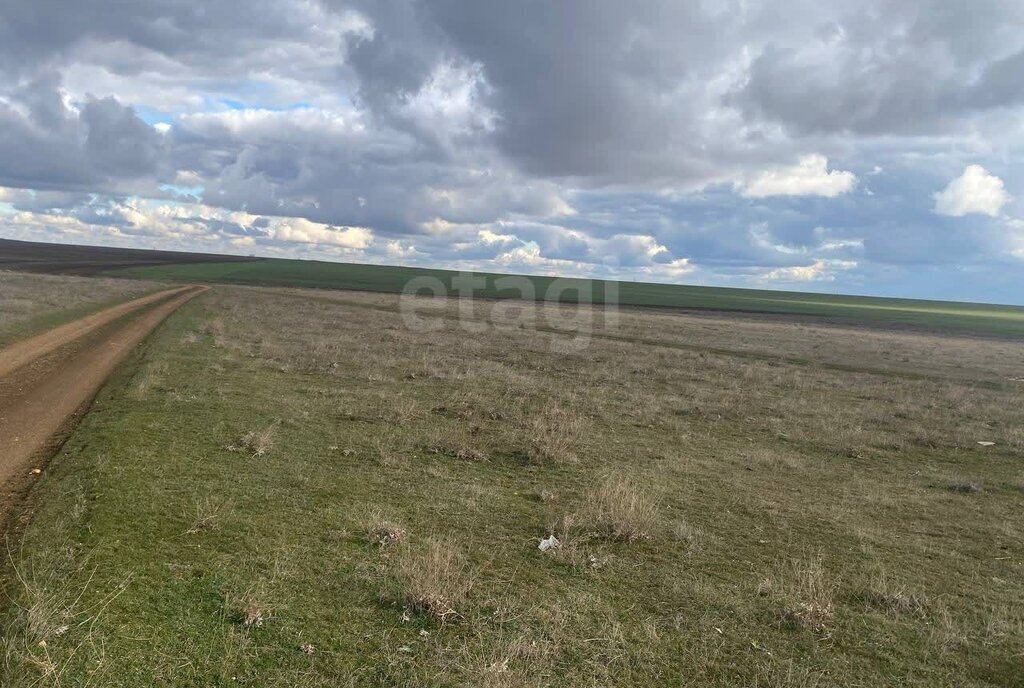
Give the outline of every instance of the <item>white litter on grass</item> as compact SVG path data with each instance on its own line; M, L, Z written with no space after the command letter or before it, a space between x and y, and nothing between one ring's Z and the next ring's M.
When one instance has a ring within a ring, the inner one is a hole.
M987 441L978 441L977 444L983 447L990 447L995 445L995 442Z
M546 551L559 548L561 544L559 540L553 535L541 540L539 544L538 549L542 551Z

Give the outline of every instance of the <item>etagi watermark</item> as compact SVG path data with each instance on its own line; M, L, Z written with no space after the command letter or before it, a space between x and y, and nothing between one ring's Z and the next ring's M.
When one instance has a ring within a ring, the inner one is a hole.
M451 281L450 286L436 276L417 276L406 283L400 296L400 310L406 327L417 332L435 332L454 326L468 333L479 334L492 329L512 329L548 334L551 350L559 352L578 352L587 348L595 331L614 331L618 328L619 283L585 279L508 276L498 277L469 272L459 272Z

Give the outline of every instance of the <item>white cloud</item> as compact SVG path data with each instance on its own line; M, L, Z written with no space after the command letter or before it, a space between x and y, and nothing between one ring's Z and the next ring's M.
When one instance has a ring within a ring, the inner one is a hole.
M637 265L653 262L663 255L667 257L671 255L667 247L657 242L654 237L646 235L636 235L618 234L605 241L600 243L600 251L603 255L604 261L614 264Z
M1002 207L1011 199L1000 178L990 173L981 165L973 164L966 167L962 175L951 181L944 190L934 195L935 201L934 211L938 214L947 216L960 217L970 214L981 214L996 217L1000 214Z
M410 243L397 240L391 240L385 243L385 252L388 257L393 259L408 260L417 258L423 255L415 246Z
M159 238L185 243L197 241L220 240L227 247L243 248L257 245L265 249L277 242L304 244L347 254L364 250L373 246L375 237L371 229L322 224L302 218L253 215L243 211L231 211L203 204L131 197L123 200L95 201L65 209L45 212L21 211L12 213L8 223L22 231L38 231L44 229L51 233L76 235L93 232L105 233L113 236ZM30 198L33 192L21 192L0 187L0 202L9 197L15 201Z
M329 244L350 249L365 249L372 243L373 235L371 231L365 228L357 227L338 227L326 225L299 218L282 218L273 220L270 230L273 238L285 241L314 244Z
M415 121L439 134L449 135L471 133L474 129L491 130L495 127L496 114L481 104L481 97L488 89L483 73L483 66L479 64L464 66L446 62L435 66L430 75L418 92L409 97L404 106L404 113Z
M670 261L669 263L639 268L639 272L647 278L657 280L676 280L686 276L694 272L698 268L687 258L680 258Z
M591 274L593 266L583 262L564 259L554 259L543 256L540 249L536 244L531 242L496 256L494 262L499 265L531 273L540 273L554 276L577 275Z
M302 142L306 140L303 134L313 134L319 137L335 137L339 140L363 134L366 130L361 114L353 109L344 110L336 109L331 110L308 107L286 110L275 110L255 108L194 113L181 115L176 122L192 134L216 134L219 128L225 130L246 143L264 143L268 140ZM338 143L333 139L327 140L333 143Z
M792 282L834 281L835 277L835 272L841 270L849 270L857 267L857 263L853 261L825 260L816 260L810 265L776 268L766 273L762 278L767 281Z
M477 235L480 242L486 245L516 243L520 241L515 235L505 235L496 233L490 229L484 228L479 231Z
M820 196L832 198L849 192L855 187L857 180L856 175L848 171L828 170L828 158L822 155L813 154L801 157L796 165L771 168L762 172L742 188L742 196L752 198L761 198L775 196Z

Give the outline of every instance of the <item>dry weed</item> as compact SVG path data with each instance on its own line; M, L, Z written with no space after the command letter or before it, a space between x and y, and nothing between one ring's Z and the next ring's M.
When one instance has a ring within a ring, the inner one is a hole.
M403 452L398 449L402 446L394 434L390 434L383 436L379 436L373 440L373 455L379 465L386 467L393 467L402 465L408 462Z
M488 460L487 454L473 445L463 430L447 427L434 432L425 449L430 453L448 456L459 459L472 461L483 462Z
M241 439L238 445L230 445L227 447L229 451L243 451L251 455L252 459L264 456L273 448L277 425L278 424L274 423L259 431L248 431Z
M223 318L218 317L209 321L204 328L204 332L211 337L216 348L224 348L226 345L226 326Z
M186 530L186 534L195 534L204 531L215 529L218 525L224 513L229 507L228 503L214 498L210 496L195 501L195 511L192 525Z
M400 549L394 567L394 576L399 588L402 601L413 611L427 616L441 623L460 617L460 610L472 588L473 580L466 560L462 552L449 540L431 539L417 546L406 545Z
M934 613L935 621L931 637L931 642L944 652L954 652L967 649L970 644L970 640L946 606L940 604Z
M812 630L819 633L826 633L835 613L834 597L835 585L829 579L824 568L822 556L820 554L805 560L791 562L780 587L785 591L788 603L781 613L781 620L784 625Z
M701 549L704 538L704 533L702 529L686 521L680 520L675 527L674 533L676 540L684 545L688 552L695 552Z
M585 419L577 413L553 405L547 407L534 417L529 428L532 434L532 442L529 454L532 459L539 462L573 463L578 460L579 445L586 429Z
M418 403L410 398L394 402L391 410L395 421L400 425L405 425L419 418L423 415Z
M867 605L893 617L907 616L922 619L927 617L928 600L922 595L908 592L904 585L893 580L881 569L876 575L869 588L860 595Z
M234 622L246 628L261 627L272 618L272 610L267 601L267 597L263 584L256 584L237 597L227 596L230 616Z
M369 542L376 544L383 547L397 544L404 540L406 532L404 528L394 522L383 517L380 512L375 511L371 515L364 529Z
M600 537L622 542L632 542L649 537L654 531L658 517L658 509L655 501L648 492L632 484L630 480L620 474L613 473L604 477L599 484L588 493L583 519Z

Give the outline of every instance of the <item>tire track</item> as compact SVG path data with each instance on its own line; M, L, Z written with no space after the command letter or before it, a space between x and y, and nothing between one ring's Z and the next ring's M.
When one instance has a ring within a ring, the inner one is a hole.
M189 300L205 291L207 287L183 287L134 300L63 326L11 346L0 353L0 388L0 521L6 521L7 512L31 484L32 467L43 462L59 447L116 366L167 317Z
M64 345L100 328L129 313L166 298L185 291L191 287L180 287L152 294L119 304L12 344L0 351L0 378L8 375L19 368Z

